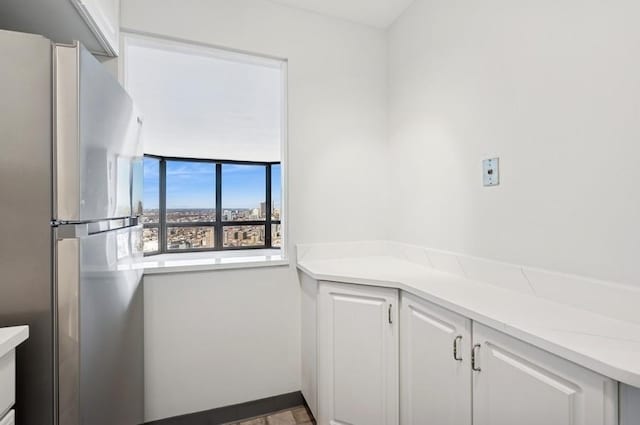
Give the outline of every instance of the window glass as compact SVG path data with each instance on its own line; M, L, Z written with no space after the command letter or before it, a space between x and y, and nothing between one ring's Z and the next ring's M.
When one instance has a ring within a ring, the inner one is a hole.
M154 158L144 157L143 168L143 210L142 223L158 223L159 219L159 203L160 183L159 160Z
M144 216L143 249L146 254L200 250L213 250L261 247L282 247L282 228L281 223L282 199L281 164L227 163L211 160L144 157ZM271 206L267 206L267 172L270 168ZM217 206L223 219L216 223ZM220 181L216 181L218 165L222 175ZM220 205L216 205L216 191L222 200ZM161 194L161 184L164 180L166 192ZM166 212L165 216L160 216L160 211Z
M157 252L159 249L159 235L158 228L143 228L143 252L148 253Z
M182 250L205 249L210 249L215 247L215 229L212 227L168 227L167 232L167 249L171 251Z
M272 224L272 247L282 247L282 243L281 224Z
M260 165L222 164L222 221L253 221L266 219L266 166Z
M243 226L225 226L223 232L223 247L248 247L265 246L265 225L245 225Z
M210 222L215 221L215 186L215 164L210 162L176 161L167 160L166 165L166 219L168 223L187 223Z
M271 192L272 200L272 220L281 220L282 202L281 173L281 164L273 164L271 167L271 186L272 194Z

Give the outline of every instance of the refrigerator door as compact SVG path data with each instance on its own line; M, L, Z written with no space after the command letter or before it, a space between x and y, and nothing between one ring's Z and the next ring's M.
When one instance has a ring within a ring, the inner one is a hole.
M104 230L112 227L127 226L127 219L103 224L96 223L61 227L57 230L57 249L58 361L59 368L58 385L58 423L66 425L133 425L144 421L143 296L141 259L142 255L142 226L124 227L117 230Z
M16 421L21 425L51 425L53 420L53 324L51 272L52 268L51 195L51 90L51 42L40 36L0 30L0 117L0 216L0 326L29 325L30 338L18 347L16 369Z
M81 45L72 46L56 45L54 49L55 113L54 176L54 221L75 223L87 221L131 216L137 214L139 201L133 206L134 189L132 183L135 164L142 160L142 146L140 138L141 122L131 99L115 78Z

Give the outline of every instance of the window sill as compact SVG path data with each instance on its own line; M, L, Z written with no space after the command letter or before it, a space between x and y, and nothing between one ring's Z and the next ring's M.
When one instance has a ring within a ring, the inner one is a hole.
M153 256L145 257L143 262L144 270L144 274L158 274L218 270L238 269L263 267L286 266L290 264L288 258L282 255L282 251L275 249L260 249L258 250L249 250L182 253L162 254Z

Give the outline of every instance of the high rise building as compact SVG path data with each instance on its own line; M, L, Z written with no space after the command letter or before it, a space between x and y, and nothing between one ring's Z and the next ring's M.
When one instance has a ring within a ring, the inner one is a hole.
M260 218L266 218L266 202L261 202L260 205Z
M209 247L213 247L215 243L214 240L214 233L213 229L210 229L205 231L205 235L204 246Z

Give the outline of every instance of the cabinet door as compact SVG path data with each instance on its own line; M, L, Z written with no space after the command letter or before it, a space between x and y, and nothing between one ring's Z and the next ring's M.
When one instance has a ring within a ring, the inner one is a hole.
M471 325L470 320L403 292L401 302L400 325L400 381L401 389L400 396L401 412L400 416L402 425L471 425L471 372L470 365Z
M319 292L318 317L318 376L319 394L318 399L319 425L398 425L398 400L399 394L398 381L399 367L398 363L397 290L382 288L321 282Z
M14 410L10 410L4 417L0 419L0 425L15 425L15 417Z
M473 336L476 356L473 375L473 416L475 425L617 425L617 384L613 381L565 360L487 327L473 323Z

